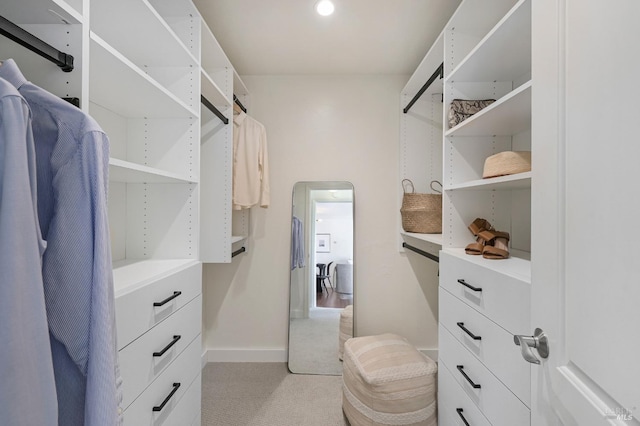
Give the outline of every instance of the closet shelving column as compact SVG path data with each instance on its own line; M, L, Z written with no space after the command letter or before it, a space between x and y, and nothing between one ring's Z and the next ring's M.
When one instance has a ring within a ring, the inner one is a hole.
M201 29L202 35L202 52L201 65L202 95L212 103L228 120L227 124L204 106L201 106L202 127L201 148L201 215L203 219L201 227L201 258L203 262L218 263L230 263L232 256L232 251L241 245L248 236L248 212L233 212L232 207L233 135L233 97L234 93L245 102L248 93L229 60L206 23L202 21Z
M530 364L523 360L513 341L513 334L528 334L530 329L531 241L531 172L486 179L482 178L485 158L503 151L531 151L531 94L533 86L531 79L531 0L464 0L445 28L445 67L444 102L447 107L453 99L496 99L494 103L451 129L445 128L443 144L443 248L440 259L441 270L439 294L439 412L443 423L459 421L462 416L471 424L530 424ZM486 218L496 229L510 233L510 259L492 260L465 254L464 247L475 240L467 227L477 217ZM482 386L481 391L470 387L470 380Z
M189 0L91 0L89 42L89 111L109 136L111 144L109 208L118 332L126 425L150 424L159 416L177 424L190 424L199 420L201 329L201 266L199 260L200 115L199 110L200 79L199 66L200 30L195 8ZM172 399L159 411L153 411L169 394ZM172 342L170 348L160 356L151 356Z
M442 104L443 88L443 81L442 77L437 77L421 96L410 108L407 113L401 112L400 163L400 180L409 179L413 182L416 192L421 193L434 193L430 188L430 182L434 180L442 182L442 136L443 132L442 121L443 108ZM432 46L401 92L401 110L406 107L434 73L442 65L444 50L444 35L442 32ZM404 231L399 219L399 227L401 236L419 240L430 244L421 247L437 253L442 243L442 234L425 234L413 233ZM401 203L403 191L401 189L399 203Z

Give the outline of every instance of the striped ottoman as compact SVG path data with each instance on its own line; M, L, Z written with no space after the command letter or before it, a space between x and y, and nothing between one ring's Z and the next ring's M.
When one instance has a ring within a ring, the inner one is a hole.
M345 342L343 364L343 410L351 426L372 425L418 425L437 426L436 399L436 383L437 367L436 363L419 352L402 337L394 334L381 335L352 338Z
M353 305L348 305L342 310L340 314L339 333L339 350L338 357L341 361L343 359L344 343L349 339L353 337Z

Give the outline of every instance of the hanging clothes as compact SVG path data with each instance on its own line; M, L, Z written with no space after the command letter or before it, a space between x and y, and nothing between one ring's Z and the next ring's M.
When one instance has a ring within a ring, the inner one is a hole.
M304 231L302 223L297 217L293 216L292 223L292 231L291 254L291 270L294 270L296 268L301 268L305 266L304 255Z
M14 86L0 78L0 280L0 340L4 348L0 351L0 410L3 425L57 425L57 401L44 297L41 263L46 244L41 236L36 207L36 176L35 153L29 106Z
M256 205L265 208L269 207L270 201L267 144L266 131L263 125L242 111L241 111L234 117L233 140L234 145L233 158L233 209L237 210L250 208Z
M58 400L58 424L68 426L112 426L122 424L121 408L122 396L117 352L112 272L107 210L107 194L109 149L107 137L94 120L77 108L27 81L13 60L6 60L0 67L0 77L12 84L26 100L32 112L32 127L35 144L37 183L37 208L41 234L48 244L43 256L42 273L46 308Z

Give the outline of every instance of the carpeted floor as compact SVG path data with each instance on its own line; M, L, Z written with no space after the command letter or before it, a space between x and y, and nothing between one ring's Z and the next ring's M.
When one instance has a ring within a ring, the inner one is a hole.
M289 373L285 363L208 363L202 373L202 426L318 426L349 425L342 412L342 380L341 376L303 375Z
M338 357L340 313L342 309L321 308L310 310L308 319L292 319L290 324L289 341L289 367L292 372L304 374L317 374L342 375L342 364Z

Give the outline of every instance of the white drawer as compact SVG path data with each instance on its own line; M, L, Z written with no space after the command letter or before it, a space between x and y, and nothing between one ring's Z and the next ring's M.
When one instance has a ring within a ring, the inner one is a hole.
M115 302L117 331L118 335L118 349L121 349L145 332L165 319L201 293L202 271L202 266L198 263L161 278L131 292L118 297ZM161 303L174 295L175 297L160 306L154 306L154 303Z
M525 334L530 332L530 284L520 279L497 272L472 261L457 257L449 253L442 251L440 258L440 286L444 288L464 302L485 315L509 331L514 334ZM513 259L486 261L487 262L508 262ZM467 283L470 287L465 286L462 282ZM475 290L469 287L482 290ZM466 256L471 258L476 256Z
M463 390L494 426L530 426L530 410L476 358L453 337L444 327L439 326L439 353L440 365L445 365Z
M464 426L466 421L469 426L492 426L474 403L460 387L446 367L438 368L438 425L443 426L460 425ZM461 410L460 414L457 410Z
M202 304L201 295L197 297L181 308L167 319L141 336L119 352L121 372L123 379L123 407L128 407L145 388L163 371L175 360L196 336L200 335L202 322ZM172 346L162 353L170 344Z
M191 425L197 422L199 424L200 420L201 402L201 375L198 375L194 381L190 385L185 394L167 419L161 426L180 426Z
M186 392L189 386L200 373L200 362L201 342L199 336L194 339L180 356L172 363L166 369L124 412L124 426L161 425L167 420ZM153 407L159 407L172 393L178 383L180 385L160 411L153 411Z
M513 335L508 332L440 287L439 296L439 321L458 341L478 359L522 401L530 402L530 364L522 358L519 347L514 344ZM461 328L463 327L472 334L482 339L478 340L474 339Z

